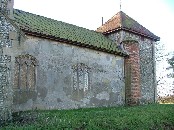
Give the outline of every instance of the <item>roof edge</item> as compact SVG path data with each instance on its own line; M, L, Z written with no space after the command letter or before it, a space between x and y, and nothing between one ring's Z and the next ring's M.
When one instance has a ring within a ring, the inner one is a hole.
M127 55L127 53L125 53L120 50L119 52L115 51L110 51L106 49L102 48L87 44L86 45L82 43L76 41L66 40L68 39L59 38L47 35L41 34L36 32L28 31L30 30L21 29L25 34L38 37L43 38L45 38L50 40L54 40L59 42L63 42L69 44L83 47L91 49L98 51L101 51L107 53L121 56L126 57Z
M144 34L139 32L128 29L123 27L121 27L111 30L109 30L105 32L103 32L104 35L108 35L106 34L117 32L115 31L123 30L136 34L149 38L155 41L156 43L156 41L160 41L160 37L159 37L155 35L155 37L154 37L147 35Z

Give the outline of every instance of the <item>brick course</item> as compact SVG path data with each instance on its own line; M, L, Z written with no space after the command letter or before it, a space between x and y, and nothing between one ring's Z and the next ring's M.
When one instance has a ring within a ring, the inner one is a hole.
M140 95L141 97L140 86L140 64L139 47L138 42L137 44L134 40L133 42L129 41L125 41L123 42L124 44L125 50L129 53L129 57L125 59L125 68L129 68L127 67L130 66L129 71L130 72L127 72L129 70L125 70L125 74L126 78L130 78L130 82L128 84L127 82L126 91L126 101L127 105L135 105L139 103ZM126 76L128 75L126 73L130 73L129 75L131 76Z

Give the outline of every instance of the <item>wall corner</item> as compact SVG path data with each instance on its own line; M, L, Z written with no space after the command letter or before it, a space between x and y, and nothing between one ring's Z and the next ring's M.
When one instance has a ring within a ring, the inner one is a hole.
M138 42L131 40L127 40L123 41L123 42L125 50L129 53L129 57L125 58L125 99L126 105L138 105L140 101L141 96L140 81L140 59L139 50L139 46Z

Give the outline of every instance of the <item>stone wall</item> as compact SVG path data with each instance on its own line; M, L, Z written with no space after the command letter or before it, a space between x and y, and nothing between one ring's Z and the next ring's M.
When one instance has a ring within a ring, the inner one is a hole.
M8 17L3 16L5 15L0 14L0 122L2 122L5 120L9 120L11 119L12 97L13 92L12 90L10 82L11 80L10 74L11 66L11 55L7 54L4 53L4 49L13 47L12 46L12 39L10 39L10 34L11 32L15 32L15 28L12 26L10 22L8 22Z
M143 103L147 103L154 102L156 99L156 75L155 64L154 45L154 41L151 40L145 37L131 33L124 31L118 31L120 32L113 33L108 35L107 37L113 40L118 44L119 43L123 40L131 37L131 39L137 40L139 44L140 54L140 75L141 95L141 99L140 101L143 105ZM122 38L117 38L120 37Z
M15 64L19 67L16 67L17 71L11 72L14 78L16 74L25 77L23 78L18 78L20 83L15 83L16 79L13 79L14 93L14 103L13 108L17 111L21 110L36 109L66 109L84 107L112 106L123 105L125 101L124 82L124 57L116 56L115 55L93 50L76 46L66 44L38 38L29 36L25 43L16 46L12 48L13 54L12 61L12 65L15 69ZM35 71L30 71L30 63L26 63L28 53L29 54L37 59L37 64L33 66L35 66ZM30 85L30 79L35 79L35 89L31 89ZM36 74L36 79L28 74L23 72L24 69L29 70L26 72ZM20 61L14 57L24 57Z
M106 36L117 44L121 43L122 39L123 41L122 35L123 31L119 31L116 33L112 33Z

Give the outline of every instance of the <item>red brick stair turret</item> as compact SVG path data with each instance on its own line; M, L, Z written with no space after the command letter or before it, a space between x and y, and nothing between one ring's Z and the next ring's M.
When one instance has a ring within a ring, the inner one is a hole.
M123 43L125 49L129 55L129 57L125 58L125 92L126 104L129 105L137 105L139 104L139 100L141 95L140 84L140 60L139 49L139 45L137 41L133 40L124 40Z

